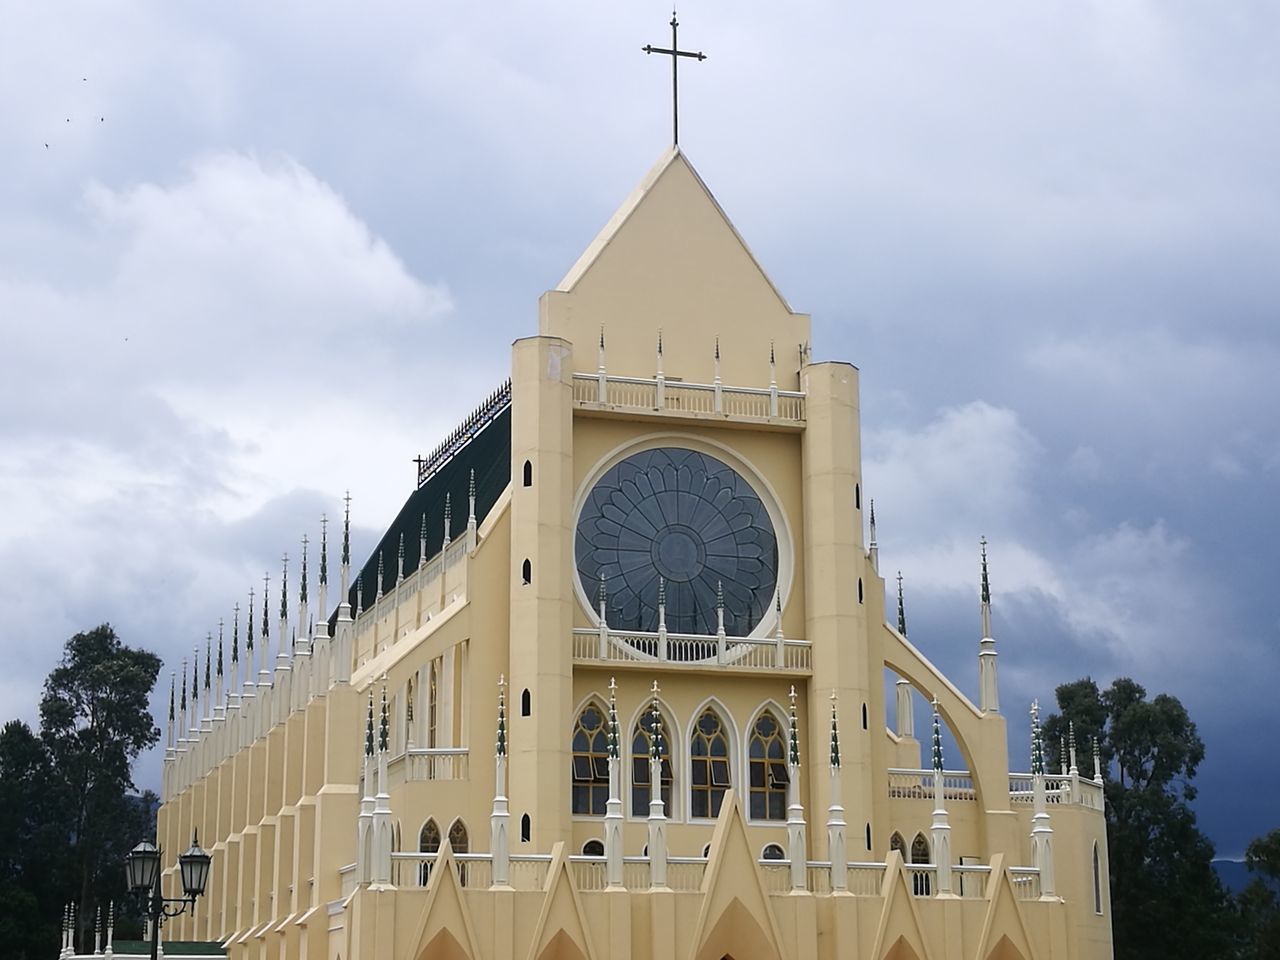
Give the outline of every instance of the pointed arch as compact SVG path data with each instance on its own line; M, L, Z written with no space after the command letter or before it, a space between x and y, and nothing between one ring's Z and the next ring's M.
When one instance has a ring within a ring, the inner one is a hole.
M896 850L906 859L907 850L904 838L899 832L895 831L890 837L889 846L890 851Z
M440 829L433 818L428 818L419 832L419 852L438 855L442 840ZM433 861L422 861L419 866L419 885L425 887L428 883L433 865Z
M718 816L725 794L732 786L733 727L722 705L715 701L709 701L694 714L686 741L689 745L689 787L690 799L689 816L695 818L713 818Z
M922 832L918 832L911 844L911 864L916 865L931 864L929 843ZM915 896L931 896L931 874L921 871L912 873L912 891Z
M521 816L520 836L521 842L530 842L531 838L531 819L530 814L526 813Z
M769 706L765 706L757 712L747 735L747 761L748 813L751 820L785 820L787 815L787 791L790 778L787 764L786 725L780 712Z
M637 713L630 728L631 734L629 741L631 768L630 791L631 817L648 817L652 791L650 761L653 727L653 715L650 707L646 706ZM661 793L665 816L670 818L673 814L674 773L673 732L675 725L663 704L659 702L658 709L662 720L661 761L660 767Z
M1094 914L1103 915L1103 907L1101 877L1101 863L1098 843L1095 839L1092 845L1091 868Z
M922 832L918 832L912 842L911 849L911 864L931 864L929 842Z
M609 788L606 718L607 712L599 698L593 695L577 710L571 734L571 814L587 816L602 816L605 812Z

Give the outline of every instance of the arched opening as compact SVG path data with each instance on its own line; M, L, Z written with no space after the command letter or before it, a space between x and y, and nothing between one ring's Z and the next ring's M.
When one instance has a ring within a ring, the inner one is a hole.
M913 865L931 864L929 845L927 840L922 833L918 833L911 844L911 861ZM931 878L928 873L921 871L912 873L912 885L914 895L926 897L931 895Z
M859 510L861 509L860 483L855 483L855 508Z
M531 461L527 459L526 460L523 465L523 487L531 487L533 484L533 469Z
M439 700L438 693L438 675L436 662L434 659L429 666L428 681L428 694L426 744L429 749L437 746L438 720L438 704Z
M783 848L777 843L769 843L764 846L760 855L760 859L765 860L778 861L786 859L786 854Z
M522 564L522 584L527 585L531 584L532 572L531 562L527 557Z
M635 725L631 743L632 761L631 814L635 817L647 816L652 798L651 769L650 758L654 733L654 716L652 711L645 711ZM663 814L668 817L672 816L673 771L669 737L664 735L659 737L658 748L660 757L661 799L663 806ZM663 727L669 729L664 721Z
M609 787L607 739L603 709L592 703L586 706L578 716L572 732L571 809L572 814L597 816L605 813Z
M868 712L868 707L866 703L863 703L861 711L862 729L867 731L869 723Z
M724 795L731 785L729 758L729 743L723 722L714 708L708 706L697 720L690 742L690 756L691 816L698 818L712 818L718 816Z
M862 578L858 578L857 587L857 593L858 603L861 604L864 602L864 588Z
M585 842L581 850L582 855L594 857L603 857L605 854L604 843L599 839L594 838Z
M789 779L782 725L770 710L765 709L759 714L752 728L749 744L749 818L757 820L785 820Z
M449 829L448 837L453 854L469 854L469 840L467 828L460 818L459 818L454 820ZM458 882L464 887L467 882L467 862L458 862Z
M901 834L895 831L890 837L889 848L892 851L897 851L903 857L904 861L907 859L907 854L905 841Z
M520 840L525 843L530 842L531 836L531 818L527 813L521 816L520 827Z
M531 691L526 687L522 692L521 697L521 717L530 717L532 712L531 703Z
M869 853L872 849L872 832L870 823L868 821L865 825L865 847Z
M709 859L711 848L711 843L709 842L703 846L701 857L704 859Z
M434 819L428 819L420 831L419 844L419 853L437 855L441 845L441 835L440 830ZM419 884L425 887L428 882L433 862L424 860L420 865L419 874Z
M404 735L406 747L413 739L413 727L415 712L416 685L412 676L406 683L405 702L405 724Z

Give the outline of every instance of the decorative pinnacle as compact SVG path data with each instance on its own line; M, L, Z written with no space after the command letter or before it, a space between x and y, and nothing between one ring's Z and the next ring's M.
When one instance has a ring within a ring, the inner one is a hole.
M651 719L652 735L650 739L650 758L654 761L660 761L662 756L662 720L659 708L659 696L660 688L656 678L651 685Z
M981 602L984 604L990 604L991 600L990 595L990 589L988 571L987 544L987 540L984 536L980 538L981 554Z
M605 336L604 327L603 323L600 327L599 342L599 347L601 350L605 349Z
M212 649L212 632L207 633L204 679L204 688L207 693L211 687Z
M934 771L942 772L943 762L939 703L935 695L932 701L933 713L932 736L932 761Z
M427 513L424 511L421 518L420 533L420 547L422 555L419 561L425 561L426 557L426 550L425 548L428 535L428 528Z
M219 622L218 652L216 666L216 676L221 679L224 675L224 660L223 656L224 650L224 621L220 617Z
M831 730L830 753L830 766L834 769L839 769L841 765L838 730L838 698L834 687L830 696L831 704Z
M874 507L874 499L869 499L869 506L870 546L877 546L876 529L876 519Z
M796 767L800 766L800 757L796 708L796 693L795 686L791 685L789 694L790 700L788 727L788 757L790 765Z
M192 678L191 683L191 695L192 701L193 719L195 719L195 712L198 708L199 694L199 665L198 646L193 648Z
M286 553L282 555L282 572L281 593L280 618L283 620L287 619L287 583L288 555Z
M403 577L403 573L405 554L405 539L404 532L402 529L399 534L398 553L398 577Z
M607 602L607 591L604 577L602 574L599 578L597 593L597 606L604 608Z
M239 664L239 613L240 609L237 601L233 608L233 625L232 654L231 659L233 664Z
M322 536L321 540L320 557L319 583L323 586L328 584L327 565L327 514L322 514L321 520ZM322 616L326 614L326 611L321 611Z
M1039 715L1039 705L1038 700L1033 700L1030 708L1031 728L1031 756L1032 776L1043 776L1044 770L1043 744L1041 734Z
M719 611L723 611L725 607L724 594L722 581L718 579L717 581L716 598L716 609Z
M1060 769L1060 773L1064 775L1068 772L1067 751L1067 744L1065 738L1059 736Z
M254 649L254 590L250 587L249 594L249 604L247 616L247 628L246 651L250 656L250 660Z
M377 579L377 596L382 596L384 575L384 553L381 549L378 556Z
M657 353L660 358L663 354L663 333L661 328L659 328L657 338Z
M496 756L505 757L507 753L507 738L505 708L505 689L506 685L505 676L501 674L498 681L498 715L496 749L495 750Z
M382 685L381 698L381 713L379 727L378 750L381 754L389 751L389 714L386 678L384 674Z
M171 687L169 701L169 706L168 719L171 724L175 720L175 698L176 674L171 671Z
M470 501L474 501L476 495L476 491L475 468L470 468L468 493Z
M1072 756L1074 757L1077 749L1074 721L1069 721L1069 749Z
M357 579L356 591L357 597L357 616L363 611L364 574L362 570Z
M307 590L308 570L308 550L309 540L305 532L301 539L302 552L301 565L300 602L306 605L308 598ZM299 626L305 628L306 625L300 624Z
M609 700L609 709L607 735L607 754L610 759L618 759L620 755L619 750L619 742L620 738L616 698L616 679L611 676L609 686L610 693Z
M262 607L261 638L264 648L268 646L269 636L269 614L268 610L269 604L269 574L265 574L263 579L264 585Z
M718 334L715 338L715 343L714 356L716 361L719 361L721 358L720 347L720 342Z
M907 636L903 588L903 577L900 570L897 575L898 593L897 592L898 608L898 631L903 637Z
M351 497L348 489L345 495L344 500L344 514L343 533L341 553L341 564L345 566L350 564L350 509Z
M666 603L666 595L665 578L659 575L658 596L657 602L660 607L665 607Z
M769 361L771 365L776 364L775 351L775 345L773 340L770 341Z
M448 531L451 523L451 492L446 492L446 496L444 512L444 516L446 532L446 536L448 535Z
M372 757L374 754L374 727L373 723L374 709L374 697L372 687L369 692L367 721L365 743L365 751L366 757ZM368 790L368 786L366 786L366 793Z
M1094 779L1098 782L1102 782L1102 773L1098 737L1092 737L1092 752L1094 771Z
M183 712L187 710L187 674L186 676L187 661L185 657L183 659L182 673L181 694L180 706Z

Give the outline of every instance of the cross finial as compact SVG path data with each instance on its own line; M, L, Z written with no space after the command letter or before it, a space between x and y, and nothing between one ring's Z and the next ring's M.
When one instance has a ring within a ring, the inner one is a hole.
M674 6L670 24L672 32L671 48L662 48L646 45L641 49L647 54L659 54L671 56L672 65L673 128L673 145L678 147L678 60L682 57L690 58L701 61L706 59L706 55L701 51L695 52L683 51L678 48L678 20Z
M327 567L327 515L323 513L320 522L322 531L320 560L319 583L323 586L328 584ZM322 616L326 614L326 611L321 611Z
M266 652L270 653L267 644L269 637L269 582L270 578L269 573L264 573L263 581L264 585L262 604L261 638Z
M350 564L350 511L351 497L348 489L344 497L344 517L341 562L344 566Z
M301 539L302 554L301 563L300 600L304 605L308 600L307 592L308 568L308 547L310 542L308 536L304 533ZM300 627L305 627L305 625L300 625Z
M171 724L175 720L175 700L176 674L171 670L171 687L169 701L169 706L168 719Z
M246 651L250 656L250 666L252 666L252 654L254 650L254 590L250 587L249 594L249 604L247 614L247 624Z
M216 666L216 675L220 678L224 676L224 621L219 617L218 652Z

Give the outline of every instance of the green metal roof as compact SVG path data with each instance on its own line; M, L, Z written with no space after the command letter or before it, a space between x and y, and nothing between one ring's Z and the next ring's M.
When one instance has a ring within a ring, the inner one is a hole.
M427 560L440 553L443 544L445 501L448 494L451 502L451 539L457 540L465 536L468 517L468 502L471 471L475 471L477 524L481 524L511 480L511 451L510 404L508 391L505 404L456 449L408 498L396 518L387 529L361 569L354 570L347 600L355 612L358 583L363 575L364 607L371 607L377 594L379 553L383 555L382 591L388 592L395 587L400 539L403 534L405 555L404 570L406 578L418 567L423 514L427 519Z

